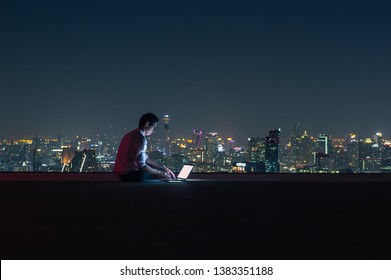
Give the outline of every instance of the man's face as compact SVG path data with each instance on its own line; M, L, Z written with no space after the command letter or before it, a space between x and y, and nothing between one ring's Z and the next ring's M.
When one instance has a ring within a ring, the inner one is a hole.
M148 121L147 126L145 130L145 135L148 136L152 135L155 130L157 126L157 123L149 123Z

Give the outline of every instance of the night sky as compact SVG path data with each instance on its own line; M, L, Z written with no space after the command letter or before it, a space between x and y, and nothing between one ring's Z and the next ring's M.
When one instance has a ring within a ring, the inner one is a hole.
M137 126L139 117L145 112L153 112L162 119L164 113L169 113L171 120L171 132L173 136L190 136L193 128L219 132L224 137L231 136L243 143L247 137L266 136L270 128L282 128L282 136L288 135L297 122L313 136L323 132L339 138L353 131L367 137L381 130L386 138L391 138L390 112L391 96L391 6L388 1L135 1L12 1L0 3L0 68L1 118L0 137L55 136L60 133L70 136L99 134L111 131L118 135ZM162 121L158 133L162 133Z

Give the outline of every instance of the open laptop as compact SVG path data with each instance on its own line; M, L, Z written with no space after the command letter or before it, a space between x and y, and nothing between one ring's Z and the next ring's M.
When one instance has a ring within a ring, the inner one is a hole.
M176 179L165 179L165 181L170 182L181 182L186 181L194 166L192 165L187 165L185 164L182 168L178 175Z

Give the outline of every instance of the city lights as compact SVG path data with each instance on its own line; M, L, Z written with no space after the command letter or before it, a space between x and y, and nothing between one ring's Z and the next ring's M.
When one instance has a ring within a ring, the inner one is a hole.
M348 133L345 138L339 138L323 133L313 136L296 125L291 132L284 135L279 128L269 130L268 134L251 137L247 137L247 145L239 145L233 137L221 137L225 133L216 131L203 133L201 129L192 129L192 134L188 137L172 137L168 127L170 120L167 113L164 118L165 127L162 135L149 139L147 151L150 157L164 164L175 171L180 170L184 164L194 164L194 172L254 173L389 173L391 169L391 140L383 139L383 132L375 132L372 137L363 137L353 133ZM73 138L68 137L61 134L56 137L48 137L44 138L36 137L20 139L3 139L0 143L0 172L111 172L115 162L120 136L101 134L90 137L77 136Z

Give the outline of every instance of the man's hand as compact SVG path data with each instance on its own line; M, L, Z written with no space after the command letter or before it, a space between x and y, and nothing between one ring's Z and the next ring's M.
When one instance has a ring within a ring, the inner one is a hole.
M164 174L166 178L171 179L176 179L176 177L174 173L169 169L165 166L163 166Z

